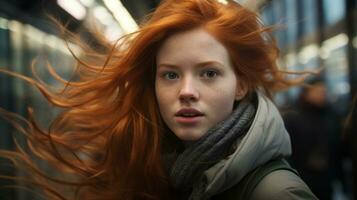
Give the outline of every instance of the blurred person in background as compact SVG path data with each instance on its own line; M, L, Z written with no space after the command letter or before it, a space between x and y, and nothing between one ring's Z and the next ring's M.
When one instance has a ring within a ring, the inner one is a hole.
M303 88L299 96L297 104L295 108L292 112L287 112L284 116L285 125L291 137L292 145L292 155L289 161L298 171L303 179L309 186L319 199L324 199L329 200L333 198L333 184L335 180L339 180L343 184L341 152L341 122L340 118L328 103L326 86L322 79L314 78Z
M355 94L351 103L349 112L344 122L343 141L343 149L345 154L343 154L347 156L351 159L352 163L352 178L351 182L347 185L348 192L350 193L351 199L356 199L357 185L357 146L353 144L357 141L357 131L356 133L357 127L357 93L356 96Z

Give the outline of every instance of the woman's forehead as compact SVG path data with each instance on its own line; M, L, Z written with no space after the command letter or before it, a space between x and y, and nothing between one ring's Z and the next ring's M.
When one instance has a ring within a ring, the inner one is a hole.
M222 61L228 58L228 53L225 47L217 40L204 29L200 28L174 34L166 39L163 43L158 52L156 60L157 60L157 64L163 63L176 64L171 62L177 62L181 63L188 62L197 62L218 61Z

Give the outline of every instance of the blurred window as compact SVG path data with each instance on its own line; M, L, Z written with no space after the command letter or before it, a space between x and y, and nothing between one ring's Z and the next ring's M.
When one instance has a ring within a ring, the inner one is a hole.
M334 24L340 20L345 16L346 12L346 6L345 1L339 0L323 0L323 14L325 22L327 25L331 25Z
M274 23L278 25L285 25L286 23L286 19L284 10L286 9L285 2L285 0L274 0L276 1L272 1L272 8L274 15ZM281 29L278 29L274 34L277 40L279 47L282 47L286 45L286 29L285 31L282 27Z
M300 12L301 12L299 16L301 18L299 19L302 23L302 36L305 36L311 33L316 31L317 27L317 7L316 5L317 1L309 0L302 0L297 2L300 4L301 4L300 7L301 8Z
M264 6L261 13L261 17L263 21L264 24L267 25L272 25L274 20L274 15L272 14L274 14L272 9L272 5L270 4L268 4Z
M284 0L285 2L285 19L286 17L285 23L287 27L286 29L287 39L287 43L290 44L295 43L297 40L297 32L298 22L299 22L297 18L297 5L296 0Z
M347 108L349 97L350 91L350 87L348 79L348 72L347 49L347 45L345 45L335 49L330 52L330 54L324 62L326 69L326 73L325 71L326 77L327 86L329 93L329 98L334 105L340 105L336 107L341 113L345 113Z
M8 22L8 20L0 17L0 66L3 67L5 66L8 67L8 63L9 51L8 53L9 47L9 35L7 26Z

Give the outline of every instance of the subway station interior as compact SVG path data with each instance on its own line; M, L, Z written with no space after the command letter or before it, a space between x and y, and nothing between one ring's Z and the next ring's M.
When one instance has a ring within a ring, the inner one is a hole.
M330 161L327 165L328 171L320 176L308 175L306 179L312 179L313 191L322 190L325 196L320 196L320 199L347 200L357 199L355 192L357 191L357 169L356 165L357 151L357 122L356 109L352 100L357 97L357 0L235 0L257 12L265 25L275 27L273 34L280 49L279 65L282 70L291 71L309 71L318 73L307 78L307 82L320 82L326 90L326 101L330 111L322 112L323 121L315 120L321 113L314 116L309 115L302 124L308 126L318 126L313 130L327 130L332 133L320 133L305 142L305 138L292 138L293 150L298 151L306 151L301 157L313 156L318 166L324 165L321 157L312 153L313 147L321 145L325 148L323 157L329 157ZM48 18L53 17L65 25L69 31L80 35L87 41L95 42L89 29L95 25L105 36L107 40L113 42L123 35L137 30L147 15L160 4L160 0L0 0L0 68L33 77L31 66L35 65L37 74L49 84L55 87L57 83L45 69L48 62L55 67L57 72L64 77L70 77L74 63L74 59L62 37L59 28ZM32 107L36 112L36 116L41 123L48 124L51 118L58 111L51 109L42 96L28 84L11 76L0 73L0 107L26 117L28 107ZM274 98L276 104L284 114L298 104L304 90L302 86L277 93ZM15 146L12 138L14 129L11 125L0 118L0 149L14 150ZM0 189L0 199L17 200L27 200L36 199L31 193L25 190L3 187L7 189ZM22 171L7 171L6 167L0 166L1 173L16 176L21 175ZM0 179L0 187L8 185L9 181ZM80 53L80 49L69 43L74 51ZM309 162L309 160L300 159L299 162ZM292 78L299 76L291 73ZM22 142L21 136L17 141ZM304 144L298 147L299 142ZM329 185L324 188L324 183Z

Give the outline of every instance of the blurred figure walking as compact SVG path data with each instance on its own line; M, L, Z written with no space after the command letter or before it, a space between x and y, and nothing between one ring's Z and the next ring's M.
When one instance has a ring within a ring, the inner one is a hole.
M317 80L310 81L308 86L304 88L299 97L296 109L292 112L286 113L284 117L286 127L291 137L293 153L290 161L293 167L297 169L303 179L309 186L315 195L320 199L328 200L332 199L333 192L332 185L335 179L342 176L342 170L340 162L340 132L341 128L340 121L338 116L327 103L327 93L324 81L315 79Z

